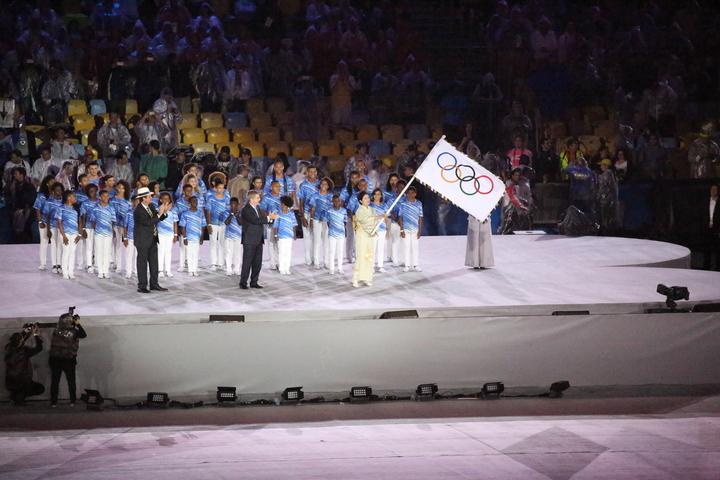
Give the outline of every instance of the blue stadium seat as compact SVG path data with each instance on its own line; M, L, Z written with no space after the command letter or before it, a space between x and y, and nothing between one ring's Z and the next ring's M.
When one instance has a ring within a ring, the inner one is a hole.
M94 116L97 115L106 113L106 105L104 100L100 99L90 100L90 114Z
M406 138L413 140L419 140L424 139L430 137L428 126L423 124L416 124L412 125L407 125L407 134Z
M231 112L223 115L224 121L224 127L228 129L239 128L247 127L247 118L244 112Z
M369 146L368 153L371 157L376 158L382 155L387 155L391 154L391 148L389 142L383 140L377 139L375 140L370 140L368 143Z

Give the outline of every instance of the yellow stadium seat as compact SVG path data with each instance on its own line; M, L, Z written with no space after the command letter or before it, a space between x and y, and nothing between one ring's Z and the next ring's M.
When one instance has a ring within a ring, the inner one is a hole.
M370 140L374 140L379 138L377 126L370 124L366 125L362 125L357 128L357 140L360 141L366 142Z
M200 143L206 141L206 136L204 130L197 128L189 128L181 131L182 135L182 142L186 144L191 145L195 143Z
M261 98L251 98L246 101L246 105L245 114L250 118L260 113L265 112L265 101Z
M253 157L261 157L265 156L265 151L264 146L261 142L251 141L249 142L241 142L240 145L242 148L246 148L250 150Z
M404 137L404 133L402 125L383 125L381 128L382 135L382 139L391 142L402 140Z
M35 140L35 144L37 148L43 144L43 141L39 138L36 137Z
M257 130L265 128L272 127L272 117L270 113L265 112L261 112L256 114L250 118L250 127Z
M342 150L342 155L350 157L356 153L356 145L343 145Z
M74 145L74 144L78 144L81 142L78 139L74 138L67 138L67 139L70 143Z
M176 124L176 129L180 130L180 131L191 128L198 128L198 123L197 116L192 114L183 114L183 120L179 123Z
M233 142L238 143L252 142L256 141L256 136L254 130L248 127L238 128L232 129Z
M287 111L287 107L286 100L280 97L270 97L265 99L266 108L265 111L273 115L277 115L285 113Z
M290 153L289 147L287 143L278 141L278 142L266 143L267 151L267 157L275 157L281 152L287 155Z
M600 138L595 135L585 135L579 137L579 141L581 146L583 145L587 149L586 153L593 157L596 153L597 155L598 150L601 145Z
M313 155L315 150L312 142L308 141L299 141L291 143L292 149L292 155L300 159L307 159Z
M68 104L68 116L72 118L78 115L83 115L88 114L88 110L86 102L83 100L75 99L71 99Z
M191 98L192 109L192 113L197 114L199 114L200 110L200 99L198 98L193 98L192 100Z
M293 141L293 127L291 126L284 126L286 127L282 127L282 140L292 144Z
M399 156L403 154L405 151L408 145L409 145L415 142L412 140L402 140L394 142L393 147L393 155Z
M225 143L230 142L230 131L224 128L217 127L215 128L210 128L205 130L207 137L207 142L216 144L217 143Z
M212 143L204 142L198 142L190 144L194 150L194 154L207 152L210 153L215 153L215 147Z
M24 128L28 131L32 131L30 132L36 133L46 128L42 125L28 125Z
M228 142L224 142L222 143L216 143L215 146L217 152L220 152L221 148L226 146L230 148L230 154L236 157L240 157L240 151L239 147L237 143Z
M275 127L269 127L257 130L258 135L257 140L262 143L266 143L266 144L280 141L280 132L279 128Z
M281 114L273 114L273 122L275 126L282 127L295 125L294 124L295 115L294 112L285 112Z
M78 132L81 136L81 144L87 146L89 142L89 133L93 130L89 129L83 129Z
M325 141L318 141L318 155L323 156L341 155L340 145L337 140L327 140Z
M333 139L345 145L352 145L356 144L356 141L354 132L350 130L340 129L336 129L333 133Z
M73 126L75 131L79 131L85 129L91 129L95 127L94 117L90 115L77 115L73 120Z
M318 141L326 140L330 140L331 138L329 127L324 125L320 125L318 129L318 133L317 138Z
M220 128L224 127L222 115L217 113L200 113L200 127L204 129L216 128Z
M128 99L126 100L125 111L125 115L128 116L134 115L135 114L139 114L137 101L133 99Z

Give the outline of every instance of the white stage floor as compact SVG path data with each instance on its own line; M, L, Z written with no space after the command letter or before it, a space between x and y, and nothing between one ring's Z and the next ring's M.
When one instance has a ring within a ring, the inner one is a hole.
M590 309L592 313L629 313L655 307L664 300L656 291L657 283L689 287L692 302L720 301L720 273L688 269L690 250L678 245L631 239L600 237L526 236L493 236L496 267L488 270L475 270L464 267L465 237L423 237L420 256L423 272L402 272L402 268L386 265L387 274L375 274L374 286L354 289L350 286L351 265L344 265L345 275L333 275L296 263L303 258L302 239L294 243L292 274L288 277L263 267L260 280L264 290L239 290L237 277L227 277L224 272L208 270L209 248L207 241L201 248L201 272L199 278L176 272L174 279L164 278L160 281L170 292L145 295L136 292L136 279L127 280L119 274L112 274L110 279L100 280L93 274L76 272L77 280L67 280L49 271L38 271L37 245L8 245L0 247L0 290L2 297L1 327L14 327L19 318L34 317L54 319L71 305L77 306L77 314L92 318L94 324L196 323L207 319L209 313L240 313L246 315L246 321L372 318L387 310L418 309L422 316L548 314L554 310Z

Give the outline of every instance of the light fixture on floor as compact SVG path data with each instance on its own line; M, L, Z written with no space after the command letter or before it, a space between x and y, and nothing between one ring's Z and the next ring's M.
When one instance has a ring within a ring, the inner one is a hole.
M548 396L551 398L559 398L563 396L563 392L570 387L569 381L565 380L553 383L550 387L550 392Z
M417 388L415 392L415 399L418 401L423 401L430 400L434 399L437 392L438 388L437 384L420 384Z
M349 397L351 403L368 403L372 395L372 388L368 386L361 386L359 387L352 387L350 391Z
M237 400L236 387L229 387L217 386L217 392L216 397L219 403L220 404L224 404L235 403Z
M147 397L147 402L148 406L160 407L164 407L168 406L169 401L169 397L167 393L153 392L148 392Z
M302 386L298 387L291 387L287 388L283 391L282 396L283 400L290 402L301 401L304 397L304 393L302 390Z
M490 382L484 384L481 391L483 398L488 397L493 397L491 396L499 397L504 390L504 386L503 382Z
M99 411L103 410L104 399L101 395L98 390L85 389L86 394L81 394L81 401L85 402L87 410L95 411Z
M677 286L668 287L663 284L657 284L657 293L666 296L666 304L667 308L672 309L676 309L677 305L676 300L689 300L689 291L687 287Z

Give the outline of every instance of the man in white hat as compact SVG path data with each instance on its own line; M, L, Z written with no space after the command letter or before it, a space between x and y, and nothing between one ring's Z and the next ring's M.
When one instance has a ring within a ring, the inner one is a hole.
M169 208L167 203L161 204L158 212L152 202L152 192L146 187L140 187L137 192L136 196L140 201L133 214L135 223L134 236L134 242L137 252L138 293L150 293L150 290L161 291L168 291L162 287L158 283L158 237L157 224L166 218L166 213ZM150 281L148 290L148 265L150 270Z

